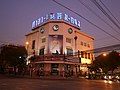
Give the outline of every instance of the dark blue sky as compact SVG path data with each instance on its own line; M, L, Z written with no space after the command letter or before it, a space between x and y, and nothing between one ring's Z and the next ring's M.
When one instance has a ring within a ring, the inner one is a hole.
M87 33L95 38L95 40L94 44L95 48L112 45L120 43L120 41L117 40L108 35L94 26L90 24L82 18L67 10L63 7L60 6L51 0L0 0L0 44L6 42L11 43L24 45L25 38L25 34L26 34L31 31L31 22L39 17L43 16L49 13L53 13L60 12L65 13L71 16L77 18L80 22L81 20L81 30L86 33ZM114 30L113 30L97 17L91 12L87 9L77 0L56 0L66 6L70 7L73 10L81 15L85 17L89 20L105 30L107 32L111 34L117 38L120 39L120 34L114 31L116 30L120 33L120 29L119 29L114 25L111 23L109 19L105 17L101 11L89 0L79 0L82 1L87 5L111 25L116 29ZM120 0L102 0L102 1L109 9L119 21L120 23ZM120 26L120 25L118 22L117 24Z

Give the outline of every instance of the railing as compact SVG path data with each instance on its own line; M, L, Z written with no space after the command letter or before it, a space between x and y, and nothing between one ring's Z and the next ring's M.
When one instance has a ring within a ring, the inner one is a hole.
M76 60L79 60L78 56L77 55L65 55L63 54L63 55L41 55L36 57L36 61L74 61L75 60L76 61ZM77 59L75 60L75 59Z

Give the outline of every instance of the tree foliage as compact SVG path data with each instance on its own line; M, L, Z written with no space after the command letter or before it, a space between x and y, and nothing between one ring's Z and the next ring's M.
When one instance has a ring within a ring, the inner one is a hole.
M120 54L118 52L114 51L110 52L107 56L103 56L103 54L102 54L95 58L95 60L94 60L92 65L89 67L91 71L99 72L101 67L101 69L102 69L104 73L108 73L106 72L111 71L113 72L119 65L120 67Z
M25 64L25 57L27 54L27 52L24 46L20 46L10 45L4 45L2 46L0 52L1 50L0 55L0 65L4 66L4 67L8 66L12 66L12 67L16 66L23 67Z

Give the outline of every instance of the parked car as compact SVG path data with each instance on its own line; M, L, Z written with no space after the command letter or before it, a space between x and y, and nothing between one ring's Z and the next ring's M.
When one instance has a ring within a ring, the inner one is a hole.
M120 81L120 76L118 75L105 75L104 78L104 80L108 80L115 81Z

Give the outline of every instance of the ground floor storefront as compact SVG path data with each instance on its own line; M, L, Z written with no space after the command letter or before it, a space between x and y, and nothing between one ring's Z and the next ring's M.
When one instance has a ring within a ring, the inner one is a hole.
M71 76L75 77L79 77L79 76L87 74L88 70L87 69L87 65L82 65L79 63L64 62L60 62L56 61L58 62L52 62L54 61L50 62L51 61L47 62L43 61L45 62L37 62L29 64L29 69L31 77L32 75L43 76L54 76L69 77L73 77Z

